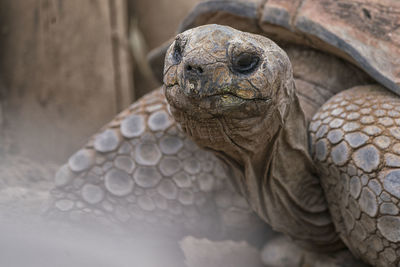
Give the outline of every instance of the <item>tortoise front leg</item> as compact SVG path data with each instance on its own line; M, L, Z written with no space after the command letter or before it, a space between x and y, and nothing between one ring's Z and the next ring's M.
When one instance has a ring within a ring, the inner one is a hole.
M130 233L148 232L154 235L163 235L177 237L188 234L204 237L220 238L244 238L257 235L262 227L266 227L250 209L246 200L237 193L228 180L229 172L223 162L219 160L212 154L200 148L184 136L168 113L166 102L161 91L157 90L141 99L119 115L98 134L94 136L86 146L73 155L65 165L61 167L56 176L49 207L46 213L48 217L80 222L93 220L97 223L127 228Z
M313 156L321 173L321 180L335 225L342 239L354 254L371 263L378 266L397 266L400 259L400 217L399 213L400 181L400 98L382 87L370 85L357 87L344 91L330 99L313 118L310 127L312 142Z

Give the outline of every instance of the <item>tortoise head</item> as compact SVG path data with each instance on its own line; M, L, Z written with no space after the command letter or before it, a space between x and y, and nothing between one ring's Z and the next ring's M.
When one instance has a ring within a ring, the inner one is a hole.
M285 52L273 42L265 37L236 30L229 27L217 25L205 25L182 33L178 35L166 54L164 70L164 85L166 97L171 107L171 112L184 131L199 144L217 151L227 152L231 155L237 154L237 149L246 150L251 153L255 153L273 138L280 126L285 120L287 107L294 93L291 64Z

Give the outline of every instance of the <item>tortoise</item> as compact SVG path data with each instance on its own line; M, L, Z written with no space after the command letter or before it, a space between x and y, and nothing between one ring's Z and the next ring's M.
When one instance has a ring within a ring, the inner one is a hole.
M288 235L299 244L308 249L325 252L335 251L346 246L357 257L372 265L383 266L396 266L400 261L399 236L400 220L398 208L400 172L400 139L399 76L400 70L399 3L392 1L331 1L299 1L271 0L258 2L242 2L210 1L199 4L181 25L180 33L172 43L164 46L153 54L152 61L157 73L165 54L164 79L165 96L160 89L145 96L120 114L97 134L62 167L57 174L49 210L50 215L79 219L86 216L118 221L130 225L137 221L165 224L169 227L183 228L203 234L214 228L213 234L232 227L246 232L253 224L263 226L248 209L248 204L234 189L244 196L253 210L276 230ZM215 25L200 26L212 23L224 24L233 27Z

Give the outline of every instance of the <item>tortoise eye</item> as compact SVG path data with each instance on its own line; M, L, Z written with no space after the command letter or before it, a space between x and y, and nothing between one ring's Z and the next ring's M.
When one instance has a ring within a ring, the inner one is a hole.
M232 66L233 70L239 73L244 74L248 74L254 71L258 66L260 59L258 55L253 53L244 52L233 58Z
M173 58L176 64L180 63L182 59L182 49L181 40L179 39L178 38L175 42L173 50Z

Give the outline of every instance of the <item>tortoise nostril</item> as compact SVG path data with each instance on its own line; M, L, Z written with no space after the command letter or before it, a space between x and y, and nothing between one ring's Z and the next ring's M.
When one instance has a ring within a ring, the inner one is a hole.
M193 75L198 75L203 73L204 72L203 68L199 66L195 66L188 64L185 68L187 72L192 74Z

